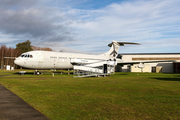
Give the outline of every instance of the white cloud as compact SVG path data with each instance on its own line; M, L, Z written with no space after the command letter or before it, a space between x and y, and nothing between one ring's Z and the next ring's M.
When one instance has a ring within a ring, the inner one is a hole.
M24 5L28 8L19 8L21 0L18 0L16 9L9 9L12 3L10 3L1 9L1 15L3 19L0 18L0 26L1 24L0 33L1 34L0 41L3 41L9 39L9 42L18 41L24 41L28 39L32 41L33 45L37 44L46 45L57 51L64 49L66 52L65 47L71 51L77 50L75 51L98 52L105 52L110 49L106 45L113 40L120 41L126 41L143 43L143 45L137 47L127 46L121 48L119 52L144 52L159 51L163 52L164 48L168 46L170 52L179 52L174 48L178 48L176 43L180 40L180 34L179 36L180 28L180 10L179 8L180 4L180 0L148 0L126 1L119 3L112 3L107 6L96 9L78 9L79 6L84 4L83 3L87 1L85 0L80 4L80 0L72 1L73 0L63 1L65 0L57 1L58 0L50 1L48 0L35 2L37 1L30 2L30 5ZM14 36L13 40L10 36ZM7 18L8 22L4 20ZM22 4L26 4L24 1ZM149 48L148 50L145 48Z
M180 36L177 32L179 32L180 11L179 7L180 3L178 0L170 1L166 0L162 1L155 0L147 1L139 0L141 1L135 1L125 2L121 4L112 4L102 9L94 10L93 11L89 10L83 10L79 12L81 10L74 10L75 15L80 17L72 22L71 26L77 30L78 35L78 39L82 39L93 42L95 47L99 45L102 41L106 42L111 40L124 41L140 42L147 41L164 41L164 39L169 39L170 41L175 38L179 40ZM95 49L91 45L91 50ZM167 44L166 42L162 44ZM158 47L156 50L158 51Z

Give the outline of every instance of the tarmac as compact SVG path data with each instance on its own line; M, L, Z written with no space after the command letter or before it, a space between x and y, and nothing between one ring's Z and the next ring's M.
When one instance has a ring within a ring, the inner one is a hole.
M49 120L48 118L31 106L24 101L16 95L10 91L0 84L0 120Z

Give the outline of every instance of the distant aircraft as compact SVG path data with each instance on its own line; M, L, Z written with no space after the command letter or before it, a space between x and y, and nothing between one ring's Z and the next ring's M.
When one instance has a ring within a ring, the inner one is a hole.
M116 59L118 52L120 46L124 46L126 44L140 45L139 43L125 42L121 42L113 41L107 46L111 47L109 51L103 54L97 55L84 54L70 53L61 52L45 51L32 51L24 53L20 56L14 60L14 62L15 64L25 68L28 68L36 70L47 69L78 69L82 70L87 71L90 69L94 70L99 67L101 67L102 68L104 64L115 65L121 65L130 64L145 63L145 61L144 62L123 62L121 59L117 58ZM146 61L147 62L160 62L158 61ZM98 71L102 73L103 73L103 70Z

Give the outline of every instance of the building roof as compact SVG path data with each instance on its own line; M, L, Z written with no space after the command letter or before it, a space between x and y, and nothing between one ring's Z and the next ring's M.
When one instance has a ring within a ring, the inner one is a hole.
M180 53L122 53L117 55L176 55L174 54L180 55Z

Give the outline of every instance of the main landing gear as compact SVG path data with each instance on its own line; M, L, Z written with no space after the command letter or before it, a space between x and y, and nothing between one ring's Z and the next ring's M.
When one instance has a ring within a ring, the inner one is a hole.
M42 73L36 70L34 71L34 75L40 75Z

